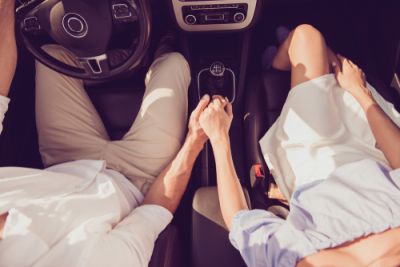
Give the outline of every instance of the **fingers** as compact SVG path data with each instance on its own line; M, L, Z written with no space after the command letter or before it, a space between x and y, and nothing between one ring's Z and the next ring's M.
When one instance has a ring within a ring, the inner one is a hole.
M339 61L341 67L342 69L342 67L345 62L346 58L339 54L337 54L337 57Z
M210 102L210 96L206 94L206 95L203 96L197 106L193 111L192 113L195 118L199 118L202 112L206 109Z
M198 106L195 110L196 114L201 115L201 113L207 112L211 112L212 110L219 111L224 110L229 116L233 116L232 105L228 99L218 95L214 95L211 102L208 101L208 104L204 103L205 106L201 105L201 101Z
M328 49L328 55L329 61L333 68L336 68L334 67L340 64L340 63L338 58L336 54L330 49Z
M222 96L218 95L214 95L213 98L212 104L215 106L213 107L220 108L224 109L229 102L227 99L228 98L223 98Z
M334 68L335 76L338 80L338 78L341 74L341 70L339 65L335 65Z
M356 69L360 69L359 66L349 59L339 54L337 54L337 56L342 66L342 71L344 66L349 66Z
M228 100L228 104L226 106L226 111L229 117L232 117L233 115L233 110L232 105Z

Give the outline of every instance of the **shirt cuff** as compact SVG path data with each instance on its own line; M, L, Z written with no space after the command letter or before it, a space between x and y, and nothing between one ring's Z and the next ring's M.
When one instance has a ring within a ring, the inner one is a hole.
M231 230L229 236L229 238L233 246L239 250L243 247L246 239L261 227L270 225L275 224L280 224L285 221L272 213L268 211L264 210L255 209L253 210L243 210L238 212L234 217L231 224ZM273 227L268 230L273 232Z
M0 135L3 129L3 122L6 111L7 112L10 99L7 97L0 95Z
M132 217L127 220L129 221L133 220L137 222L135 224L140 225L148 230L148 234L151 235L150 232L154 235L155 238L165 229L172 220L173 216L171 212L165 208L161 206L157 205L142 205L136 208L135 208L133 212L127 217Z
M149 221L155 222L155 224L160 232L171 222L173 218L173 214L167 209L159 205L155 205L145 204L147 205L142 205L135 209L135 210L140 213L144 215L142 216L147 216L152 219Z

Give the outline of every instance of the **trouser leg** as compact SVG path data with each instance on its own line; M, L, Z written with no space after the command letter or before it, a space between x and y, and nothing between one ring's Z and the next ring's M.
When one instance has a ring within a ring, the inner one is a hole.
M39 147L44 165L47 166L69 161L83 159L102 159L102 152L106 146L108 136L104 126L97 112L84 89L83 81L60 74L37 62L36 65L36 113L37 127L39 139ZM72 65L76 65L72 55L67 51L57 46L47 46L45 49L49 54L66 63Z
M124 136L122 140L112 142L108 147L105 156L109 167L122 173L128 177L143 193L146 193L150 185L159 174L172 160L180 148L184 137L187 120L187 110L188 106L187 93L190 82L190 68L183 56L177 53L170 53L162 56L153 63L148 72L146 78L146 89L140 110L129 132Z

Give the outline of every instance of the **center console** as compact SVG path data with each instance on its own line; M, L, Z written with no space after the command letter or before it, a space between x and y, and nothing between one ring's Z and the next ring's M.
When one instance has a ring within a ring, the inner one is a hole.
M260 0L172 0L173 8L177 23L181 29L191 32L206 31L220 31L239 30L244 29L250 26L254 19L257 5Z
M257 21L261 13L263 0L168 0L173 15L180 30L182 53L188 61L191 69L192 83L189 92L189 102L192 108L196 107L200 98L207 94L211 96L218 95L228 99L232 104L234 116L231 127L230 136L233 143L232 149L233 159L239 177L247 177L243 159L244 133L243 129L244 105L246 93L246 76L249 70L248 63L252 38L251 28ZM206 186L216 184L216 174L212 150L208 143L201 155L200 177L199 185Z

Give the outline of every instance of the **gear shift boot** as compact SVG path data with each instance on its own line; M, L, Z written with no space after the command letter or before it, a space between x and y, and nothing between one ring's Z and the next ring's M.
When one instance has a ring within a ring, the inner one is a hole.
M211 96L216 95L220 95L227 98L232 103L234 102L236 95L236 78L234 72L230 68L226 68L223 63L219 62L214 62L209 68L205 68L201 70L198 74L197 79L197 83L199 99L204 95L208 94Z

